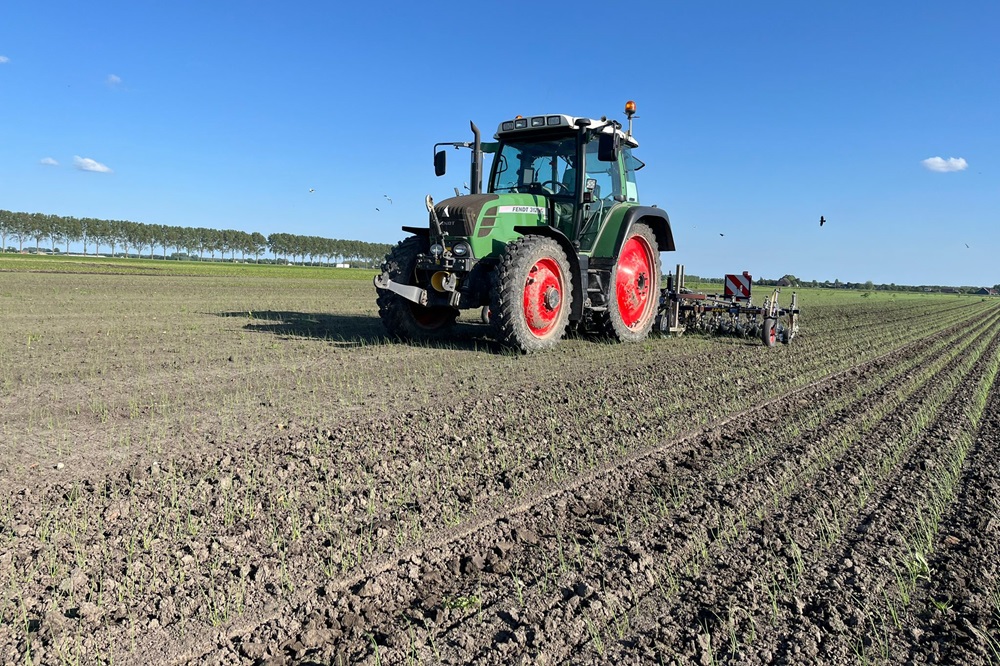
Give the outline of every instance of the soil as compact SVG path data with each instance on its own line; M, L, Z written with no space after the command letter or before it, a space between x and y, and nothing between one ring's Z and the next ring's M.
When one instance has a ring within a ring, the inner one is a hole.
M1000 661L1000 389L1000 308L970 301L925 304L830 309L816 319L830 328L825 336L805 330L790 346L768 350L750 340L654 340L630 347L573 339L539 362L498 352L469 324L457 348L367 344L336 351L363 379L364 406L336 402L350 382L314 392L318 411L285 419L278 378L277 409L241 425L196 412L155 432L152 445L115 452L88 446L54 459L12 446L0 497L0 663L296 664L466 664L645 663L658 664L986 664ZM200 375L188 399L220 399L211 382L225 380L226 367ZM34 407L13 395L3 405L25 423ZM497 374L462 375L462 362L501 368ZM96 412L90 420L66 418L68 428L101 430ZM66 405L84 399L86 384L57 393ZM858 338L874 319L887 323L883 337ZM145 384L141 378L126 382L125 393Z

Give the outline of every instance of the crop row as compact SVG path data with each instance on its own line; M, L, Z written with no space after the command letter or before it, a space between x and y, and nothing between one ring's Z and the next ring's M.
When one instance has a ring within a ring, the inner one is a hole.
M761 586L753 591L761 598L757 608L770 606L772 617L746 614L747 604L731 599L728 604L713 604L712 616L702 617L703 635L694 639L704 645L706 635L715 639L715 656L735 656L756 633L755 623L787 621L796 609L795 595L802 580L812 544L791 528L796 525L824 524L818 543L831 544L839 539L853 507L863 502L865 489L878 481L874 476L861 477L858 494L842 506L825 501L804 502L808 509L798 522L787 502L836 464L843 466L839 473L828 476L828 483L838 486L851 476L842 452L855 451L859 461L871 459L892 460L893 456L883 457L870 439L855 437L900 410L917 391L942 387L928 396L940 401L952 395L953 386L947 382L947 377L962 377L970 362L975 360L988 339L966 357L966 361L944 373L944 365L964 351L961 342L943 359L913 377L907 386L899 387L883 405L870 407L860 433L848 425L839 432L831 432L811 456L793 442L785 442L781 454L756 468L761 473L734 479L723 487L722 496L740 497L736 506L702 504L719 491L704 492L714 484L711 478L691 480L702 492L688 490L674 478L663 487L652 483L650 493L632 487L629 497L640 490L636 502L646 506L614 507L619 517L608 517L625 552L623 571L631 573L630 560L642 561L643 550L633 544L654 544L643 551L650 557L645 575L647 593L630 591L635 577L627 577L608 587L626 589L629 600L617 599L609 613L588 615L584 620L592 647L599 652L614 639L624 640L623 624L634 625L636 618L685 617L685 613L661 606L679 594L684 585L697 591L703 568L710 566L720 548L744 553L738 564L745 579ZM657 526L668 525L668 534L676 530L675 513L682 505L697 507L698 522L707 528L689 533L678 550L666 548ZM769 532L771 536L760 539L780 548L752 548L744 539L752 533L757 538ZM911 440L904 437L894 450L897 456ZM888 474L893 465L884 462L877 474ZM762 579L747 572L769 571ZM655 599L650 609L643 610L644 601ZM779 508L783 515L778 522L772 517ZM630 531L630 526L648 526L640 531ZM757 527L766 523L769 528L760 534ZM591 553L593 546L580 549L583 554ZM819 506L830 513L815 514ZM656 567L657 562L665 560L666 567ZM718 585L717 573L710 579ZM591 561L601 567L599 557ZM854 472L862 476L863 466Z
M693 468L662 470L652 479L643 479L641 486L629 485L625 502L607 507L600 497L590 500L577 533L558 532L547 534L541 547L528 549L520 566L510 565L507 578L486 581L460 580L441 593L446 624L435 631L408 615L402 619L410 625L401 631L418 643L447 644L446 637L460 631L455 627L508 613L508 607L543 615L564 606L564 591L580 584L578 576L605 567L606 561L620 559L625 577L612 586L606 578L598 587L625 588L625 598L603 599L585 617L565 618L578 622L581 635L588 636L592 648L600 652L616 639L622 639L642 612L643 600L651 595L677 596L685 580L696 579L719 548L729 549L758 526L801 487L810 483L847 451L863 450L858 438L848 442L849 422L843 424L841 437L833 437L833 443L813 442L818 448L802 459L803 451L792 443L739 478L731 478L724 492L742 498L735 508L704 504L720 481L701 475L707 469L736 469L741 466L704 462ZM900 362L905 379L893 382L873 373L842 405L841 416L857 412L857 406L878 397L867 431L900 410L908 397L933 390L937 378L959 376L992 337L997 322L995 315L978 326L979 337L970 337L967 331L957 329L924 350L922 356ZM657 530L678 519L677 513L697 514L697 525L709 529L689 534L679 547L667 548ZM772 585L775 613L784 603L779 595L799 574L793 566L791 572L775 570ZM817 414L806 411L792 428L818 431ZM447 620L456 614L455 599L468 601L476 610L467 619ZM803 560L801 548L792 540L792 563ZM837 522L828 522L827 539L833 541ZM636 565L647 579L639 585L635 582ZM538 640L543 628L535 627L529 632ZM656 566L658 559L670 559L669 567ZM609 513L594 520L592 514L603 509ZM785 472L777 476L767 476L770 468ZM567 513L565 501L556 512ZM974 340L978 346L967 353ZM654 544L651 549L637 544Z

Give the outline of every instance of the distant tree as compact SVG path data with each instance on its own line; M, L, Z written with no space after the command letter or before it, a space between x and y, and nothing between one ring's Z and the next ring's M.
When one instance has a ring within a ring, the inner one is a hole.
M260 256L265 250L267 246L267 239L259 232L254 231L250 235L249 246L250 252L255 256L255 263L259 263Z
M173 247L173 240L175 227L164 225L155 224L150 226L151 236L155 244L160 246L162 251L162 257L166 259L168 246Z
M13 212L5 210L0 210L0 251L6 251L7 243L7 235L13 232L14 214Z
M29 217L28 229L29 229L28 235L35 240L35 244L36 253L40 248L41 240L47 236L52 223L51 217L40 213L32 213Z
M66 240L68 245L68 230L66 222L69 218L51 215L48 216L47 231L50 243L50 249L55 252L57 243Z

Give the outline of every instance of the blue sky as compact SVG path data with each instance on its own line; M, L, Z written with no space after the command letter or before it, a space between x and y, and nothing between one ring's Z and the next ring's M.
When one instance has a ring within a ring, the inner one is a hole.
M678 252L664 255L664 264L686 263L688 272L705 276L748 270L757 276L921 284L1000 284L995 256L1000 246L1000 39L1000 4L993 2L630 2L626 3L358 2L29 2L6 2L0 27L0 207L8 210L393 242L403 236L400 225L426 225L425 193L442 200L467 179L467 152L450 152L449 174L433 177L432 144L468 139L471 119L490 137L500 121L518 114L560 113L620 118L625 100L636 100L640 199L670 213Z

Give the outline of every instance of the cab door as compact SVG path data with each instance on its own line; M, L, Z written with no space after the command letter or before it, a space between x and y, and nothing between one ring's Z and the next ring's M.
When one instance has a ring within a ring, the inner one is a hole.
M620 151L618 160L614 162L602 162L598 160L598 142L596 138L588 143L585 158L585 187L591 202L585 205L580 237L580 247L583 252L591 251L600 237L610 218L616 214L623 214L626 201L623 172L623 165L627 150Z

